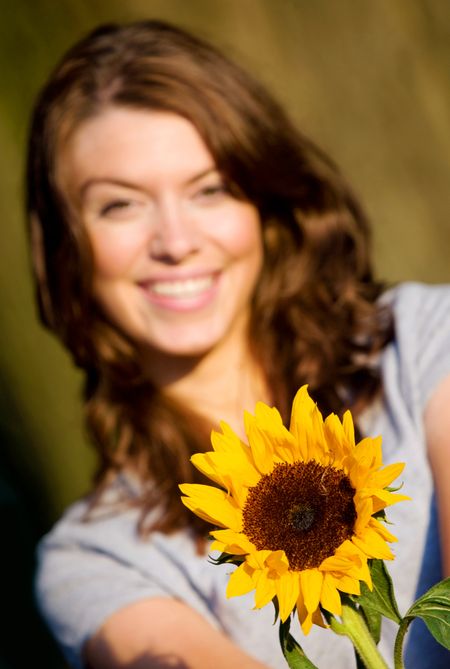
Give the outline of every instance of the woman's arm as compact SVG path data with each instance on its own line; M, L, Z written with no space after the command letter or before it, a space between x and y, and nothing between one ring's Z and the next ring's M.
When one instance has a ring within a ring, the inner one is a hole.
M97 633L87 643L85 649L85 658L90 669L228 669L233 666L242 669L267 669L266 665L254 660L236 646L223 634L215 629L192 609L177 600L166 598L151 598L134 603L119 610L108 618Z
M436 497L438 506L442 556L443 576L450 576L450 376L447 376L439 385L428 402L425 412L425 429L430 461L435 483Z

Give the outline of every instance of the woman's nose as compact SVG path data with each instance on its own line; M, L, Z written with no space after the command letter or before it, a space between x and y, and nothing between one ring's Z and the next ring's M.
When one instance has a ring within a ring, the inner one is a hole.
M155 219L154 225L150 242L150 253L152 258L169 262L179 262L197 251L199 247L199 234L191 213L187 212L180 201L167 201L159 205Z

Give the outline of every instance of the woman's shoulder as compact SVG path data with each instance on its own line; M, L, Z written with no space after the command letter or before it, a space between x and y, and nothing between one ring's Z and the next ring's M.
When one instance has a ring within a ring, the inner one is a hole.
M402 383L403 393L408 385L414 388L414 394L421 397L420 405L424 407L428 399L439 381L450 373L450 284L429 285L415 282L406 282L393 287L382 296L381 303L389 306L393 317L394 337L383 356L383 368L385 375L392 379L394 372Z
M428 284L417 282L404 282L396 285L385 292L381 299L381 303L390 304L395 316L400 314L403 318L409 314L411 318L426 320L429 315L433 313L440 315L449 315L450 301L450 283L446 284Z
M101 544L107 535L115 532L116 526L128 523L131 516L136 513L132 501L136 498L137 492L134 481L128 475L120 474L100 493L95 491L82 497L67 507L59 519L41 541L40 546L41 552L49 546L78 545Z
M441 284L431 285L420 283L409 282L399 284L386 292L381 299L381 303L389 306L392 313L394 329L394 340L404 346L418 347L422 352L424 348L429 349L434 345L441 346L443 341L448 342L450 337L450 284Z

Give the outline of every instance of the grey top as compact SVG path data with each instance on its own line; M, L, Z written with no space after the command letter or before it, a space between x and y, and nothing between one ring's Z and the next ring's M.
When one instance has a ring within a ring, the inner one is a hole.
M184 531L168 536L156 532L146 541L136 535L137 509L113 514L98 513L91 522L82 522L87 501L80 501L71 507L40 544L37 583L38 600L44 616L72 667L83 667L81 652L84 643L113 612L137 600L155 596L176 597L193 607L216 628L222 630L247 652L273 668L285 669L286 665L279 648L277 630L273 625L273 609L270 605L259 611L253 611L253 594L227 600L225 594L227 575L232 567L211 565L205 556L198 556L190 532ZM380 358L385 395L363 415L362 428L370 436L383 435L384 463L405 461L407 465L403 474L404 492L414 499L388 508L388 519L394 523L392 530L400 541L392 545L397 558L387 565L394 580L400 612L405 613L415 597L441 578L438 540L432 481L424 437L423 410L436 385L450 372L450 286L426 286L408 282L392 290L383 298L392 302L396 331L396 338L383 352ZM294 626L294 633L312 661L320 668L347 669L354 665L353 650L349 642L327 630L314 627L307 638ZM408 638L407 669L437 669L450 666L448 655L419 624L413 623ZM384 620L381 649L388 664L392 665L392 649L396 625ZM116 481L117 488L131 485L123 476Z

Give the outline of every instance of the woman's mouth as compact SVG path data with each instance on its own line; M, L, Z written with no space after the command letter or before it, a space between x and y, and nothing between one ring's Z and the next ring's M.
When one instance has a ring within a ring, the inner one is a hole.
M172 311L194 311L208 306L213 300L216 294L218 288L220 272L203 275L170 279L157 279L146 282L141 285L149 302L159 307Z
M209 275L202 277L190 278L182 280L164 281L157 281L151 284L151 290L158 295L174 297L181 299L189 298L197 296L212 287L213 283L213 275Z

